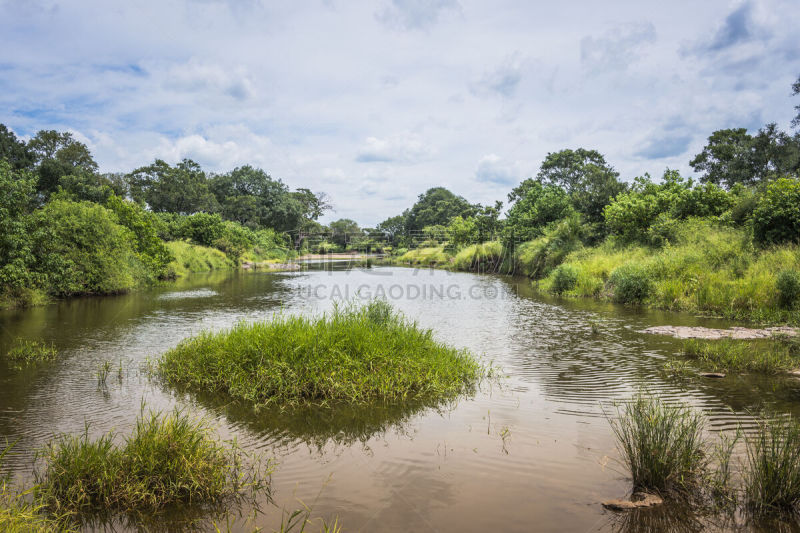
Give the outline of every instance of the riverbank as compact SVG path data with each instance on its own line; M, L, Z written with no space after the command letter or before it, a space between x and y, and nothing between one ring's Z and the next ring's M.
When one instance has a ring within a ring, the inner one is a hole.
M777 245L763 248L755 246L747 232L707 220L693 219L682 223L673 233L672 241L661 247L622 243L611 237L591 247L552 234L509 248L498 242L488 242L452 250L443 245L412 250L400 255L384 259L381 263L399 266L421 266L460 271L520 274L530 278L537 290L567 298L592 298L628 305L682 312L710 317L718 317L753 323L800 325L800 247L795 244Z

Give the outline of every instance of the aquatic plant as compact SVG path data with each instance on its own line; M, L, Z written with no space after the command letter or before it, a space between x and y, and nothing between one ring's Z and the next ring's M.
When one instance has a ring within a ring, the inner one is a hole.
M789 416L774 416L766 415L759 422L759 431L746 440L746 467L744 471L744 497L746 508L755 515L767 515L776 513L797 511L800 504L800 421Z
M57 351L53 345L34 340L29 340L18 338L7 353L7 358L13 368L18 370L30 365L55 359L57 356Z
M254 467L245 468L245 453L234 443L220 443L204 420L195 421L179 410L166 415L150 411L145 415L144 408L137 421L133 432L120 447L114 444L115 437L111 432L91 440L87 430L81 435L65 435L52 440L37 456L44 461L44 469L36 472L42 499L50 511L59 514L100 513L153 511L176 504L204 506L221 505L267 487L267 479L271 466L257 460Z
M618 407L616 416L609 418L624 463L632 476L634 488L655 491L662 493L691 491L697 487L707 463L702 436L703 426L702 418L687 406L666 404L659 399L640 393L631 400Z
M33 491L29 489L19 493L15 492L9 485L8 476L1 476L0 481L0 531L11 533L49 533L55 531L60 531L66 533L72 530L64 523L44 513L44 506L35 499L28 498ZM8 443L0 452L0 466L1 468L5 457L14 445Z
M158 372L167 383L203 392L222 393L255 405L324 404L332 402L358 403L418 401L436 403L468 391L481 377L483 369L468 352L449 347L435 340L431 331L420 328L397 313L386 302L374 301L361 307L352 304L335 307L332 312L315 318L278 314L268 321L247 324L243 322L228 330L217 333L207 332L181 342L178 346L162 355L157 364Z
M800 345L790 337L778 337L768 340L758 340L752 341L727 339L715 340L687 339L683 345L683 354L695 362L705 370L731 372L753 372L767 374L775 374L792 370L800 366Z

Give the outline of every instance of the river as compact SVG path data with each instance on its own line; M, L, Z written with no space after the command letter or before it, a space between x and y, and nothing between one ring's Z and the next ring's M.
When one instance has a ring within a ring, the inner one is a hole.
M664 358L679 351L680 340L640 333L646 327L668 324L726 327L731 323L679 314L632 309L593 301L557 300L538 294L528 279L397 267L349 268L345 262L312 263L297 273L237 272L197 275L179 282L121 296L73 299L34 309L0 312L0 354L18 337L52 342L61 353L57 362L15 373L0 359L0 435L16 443L5 466L20 483L31 481L35 451L60 432L81 433L87 423L93 436L109 430L128 433L141 408L168 409L177 406L209 418L224 438L234 437L246 448L276 458L271 505L266 503L254 518L233 523L233 529L252 530L253 524L269 531L280 523L281 510L313 504L313 516L338 517L345 531L647 531L696 530L710 526L690 514L664 509L622 519L602 508L599 501L626 496L630 488L605 414L642 388L665 399L688 401L708 417L708 433L753 427L751 413L764 404L800 415L800 386L797 380L730 376L722 380L676 380L661 373ZM339 299L384 296L408 317L433 330L439 340L468 350L501 368L504 378L486 383L475 395L438 410L378 409L257 413L213 399L177 394L148 377L143 363L201 330L226 328L241 320L267 319L275 313L322 313ZM113 367L105 387L99 387L95 374L105 360Z

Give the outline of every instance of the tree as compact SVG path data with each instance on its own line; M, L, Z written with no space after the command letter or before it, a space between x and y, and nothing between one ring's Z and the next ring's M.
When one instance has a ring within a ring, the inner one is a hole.
M331 232L331 241L344 249L350 241L360 238L363 234L363 233L356 222L350 219L340 219L329 224Z
M502 209L503 203L500 201L496 201L494 206L479 206L478 212L474 216L476 231L477 229L477 238L479 242L484 242L494 240L497 236L502 228L503 224L499 219Z
M626 185L618 180L619 175L606 161L603 155L596 151L579 148L575 150L567 149L548 154L543 162L537 175L539 181L562 187L569 194L572 205L590 223L603 222L603 208L617 195L625 190Z
M210 187L221 207L222 214L225 219L236 221L251 228L272 228L280 232L296 230L300 228L304 219L318 217L329 207L323 195L318 196L306 189L293 194L280 179L273 179L266 171L249 166L238 167L229 173L213 177L210 183Z
M468 217L474 214L476 208L461 196L457 196L445 188L441 187L434 187L419 196L417 201L404 215L406 220L405 225L406 232L421 231L424 227L437 225L446 226L454 216Z
M18 170L32 167L34 158L25 143L17 138L16 135L3 124L0 124L0 159L6 159L11 165L13 169Z
M402 214L397 216L391 217L378 224L376 229L382 232L387 238L390 245L397 246L401 241L406 232L405 218Z
M97 174L98 166L86 145L74 139L71 133L52 130L41 130L28 142L27 147L33 158L39 178L38 183L38 190L46 195L56 191L63 176L83 176Z
M778 176L797 171L800 166L800 132L793 137L779 130L775 123L764 126L755 136L748 135L746 128L729 129L715 131L708 139L708 143L704 148L690 163L695 171L704 173L701 177L701 181L712 183L730 188L736 184L751 185L774 179Z
M763 196L759 199L753 214L753 221L754 237L757 242L764 245L791 242L800 242L800 179L781 178L769 184Z
M560 186L550 183L546 183L540 179L527 179L509 194L509 200L514 203L508 212L505 227L505 239L507 243L528 241L542 235L546 226L551 223L562 219L574 212L567 192Z
M36 190L36 178L28 171L19 171L14 169L9 161L0 159L0 295L18 296L22 290L34 288L34 276L31 266L35 263L30 235L28 215L33 207Z
M174 167L162 160L158 159L151 165L138 168L126 176L131 197L138 202L144 202L155 212L167 212L187 215L199 212L213 213L219 210L219 206L215 197L209 190L207 179L199 164L186 158Z

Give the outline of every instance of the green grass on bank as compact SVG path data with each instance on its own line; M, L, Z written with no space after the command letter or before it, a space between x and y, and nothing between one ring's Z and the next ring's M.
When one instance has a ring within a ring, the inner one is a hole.
M188 274L228 269L233 268L234 264L222 251L216 249L193 244L183 241L171 241L166 243L167 248L174 258L169 264L167 278L174 278L183 277Z
M800 302L794 294L783 294L792 289L782 289L778 279L793 277L786 272L800 272L800 247L791 244L764 249L754 247L745 231L695 219L683 222L674 243L659 249L638 245L620 246L609 240L596 247L582 248L567 255L562 264L574 269L577 274L574 284L562 292L566 295L612 299L621 303L636 303L658 308L732 318L776 322L800 322ZM541 283L542 290L552 290L558 273L554 270Z
M450 263L451 255L446 253L442 245L437 247L427 247L410 250L399 256L396 261L401 264L408 264L424 266L446 265Z
M777 337L770 339L752 340L754 341L725 339L719 340L708 340L690 339L684 342L683 349L683 354L705 370L720 372L750 372L766 374L775 374L800 369L800 339L789 337Z
M490 272L497 272L501 266L503 259L503 248L501 242L493 241L481 244L477 244L465 247L456 254L452 264L453 269L465 271Z
M265 488L267 471L261 472L259 467L245 467L245 455L235 444L221 443L205 423L191 420L187 415L177 411L170 414L144 413L137 419L134 431L120 446L114 444L115 437L110 433L93 440L85 433L79 436L66 435L52 441L39 455L45 466L37 475L41 500L52 514L78 516L95 513L102 515L142 511L153 512L165 507L179 505L208 506L224 505L253 491Z
M268 322L241 323L231 329L217 333L207 332L186 340L162 356L158 362L159 373L168 383L208 393L220 393L257 405L279 405L423 401L433 403L452 398L469 390L482 376L482 367L467 351L454 349L434 340L431 330L424 330L396 313L387 302L374 301L362 307L350 305L316 318L278 315Z

